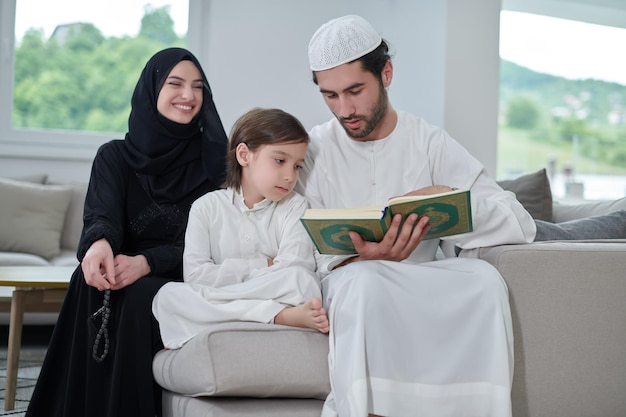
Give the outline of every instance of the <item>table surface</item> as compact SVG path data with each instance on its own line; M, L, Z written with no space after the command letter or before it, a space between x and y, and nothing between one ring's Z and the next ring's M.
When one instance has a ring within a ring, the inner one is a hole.
M0 266L0 286L23 287L50 288L67 288L73 272L77 267L57 266Z

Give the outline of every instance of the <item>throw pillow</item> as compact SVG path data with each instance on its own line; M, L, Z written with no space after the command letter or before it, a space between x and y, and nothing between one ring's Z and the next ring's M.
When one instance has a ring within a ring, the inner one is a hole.
M516 196L518 200L533 218L550 222L553 220L553 202L549 180L546 169L541 169L539 171L527 174L512 180L507 180L499 181L498 184L504 189L513 192Z
M61 236L61 249L75 249L78 247L83 226L83 216L84 206L88 185L85 183L63 182L54 180L48 180L45 184L58 185L63 185L71 188L72 194L65 218L64 225Z
M60 240L66 212L70 201L72 191L69 187L37 184L4 178L0 178L0 251L6 251L30 253L49 259L60 254Z

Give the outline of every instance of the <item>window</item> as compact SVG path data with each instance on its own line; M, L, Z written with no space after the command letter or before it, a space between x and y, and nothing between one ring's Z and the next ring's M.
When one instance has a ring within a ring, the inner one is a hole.
M112 0L105 2L86 2L82 0L3 0L0 4L0 88L13 94L0 94L0 154L5 155L59 157L80 159L93 157L95 148L105 141L121 137L126 132L132 91L146 61L154 52L169 46L186 46L187 28L189 17L189 2L169 0Z
M501 14L500 45L501 67L500 92L500 112L498 146L498 178L508 178L545 167L550 174L553 193L556 199L581 199L596 200L620 198L626 196L626 62L621 55L626 39L626 29L515 11L502 10Z

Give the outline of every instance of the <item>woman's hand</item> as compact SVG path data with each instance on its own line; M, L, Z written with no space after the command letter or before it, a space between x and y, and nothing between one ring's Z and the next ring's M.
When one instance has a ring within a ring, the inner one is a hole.
M116 290L123 288L135 282L140 278L149 274L150 270L147 260L144 255L138 254L140 255L130 256L120 254L114 257L115 271L115 284L111 286L111 289Z
M108 241L103 238L93 243L87 251L81 263L81 267L84 275L85 282L89 285L96 288L100 291L111 288L115 283L115 272L114 259L112 249Z
M103 238L93 243L86 253L81 264L85 281L89 285L96 288L100 291L107 289L111 289L115 290L123 288L133 283L138 279L150 273L150 268L144 255L129 256L120 254L114 257L111 247L107 240Z

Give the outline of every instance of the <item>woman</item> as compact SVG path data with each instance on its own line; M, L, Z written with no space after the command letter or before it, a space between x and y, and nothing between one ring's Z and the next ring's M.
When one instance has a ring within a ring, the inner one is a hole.
M227 138L215 107L207 80L197 59L186 49L170 48L156 53L146 64L132 96L129 129L124 140L114 140L100 147L94 161L84 210L84 226L77 254L81 264L74 273L48 349L46 357L26 415L30 417L81 416L147 416L161 415L161 389L152 379L152 358L162 347L158 326L151 312L152 299L160 287L170 281L182 281L182 256L186 223L191 203L200 196L217 188L224 178Z

